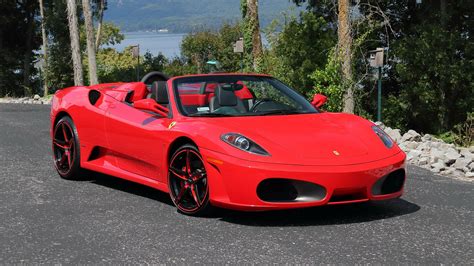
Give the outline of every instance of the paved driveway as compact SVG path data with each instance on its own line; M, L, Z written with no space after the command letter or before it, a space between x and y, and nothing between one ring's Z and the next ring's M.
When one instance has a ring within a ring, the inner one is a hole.
M223 211L211 218L194 218L178 214L169 199L168 195L146 187L104 175L91 175L88 181L68 181L60 179L53 167L50 154L48 106L0 104L0 263L118 263L244 263L442 263L473 264L474 183L440 177L420 168L409 167L409 177L406 184L406 194L400 199L377 203L324 207L299 210L259 213Z

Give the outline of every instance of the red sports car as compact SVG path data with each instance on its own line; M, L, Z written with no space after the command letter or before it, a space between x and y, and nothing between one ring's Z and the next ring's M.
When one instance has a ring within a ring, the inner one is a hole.
M178 210L186 214L203 215L213 206L243 210L265 210L307 207L320 205L351 203L401 197L406 174L404 153L385 132L371 122L352 114L322 112L319 108L327 99L317 94L311 104L301 95L271 76L251 74L217 74L193 75L169 78L162 74L155 72L149 74L140 82L103 84L91 86L72 87L60 90L54 95L51 112L51 132L54 162L60 176L67 179L80 178L83 169L100 172L143 184L169 193Z

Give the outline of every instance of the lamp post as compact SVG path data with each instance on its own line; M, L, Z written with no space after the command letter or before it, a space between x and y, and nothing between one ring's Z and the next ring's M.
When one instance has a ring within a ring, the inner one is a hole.
M378 48L375 50L369 51L370 54L369 61L370 66L377 69L377 121L382 122L382 117L381 113L382 105L382 71L384 55L384 50L388 49L386 48Z
M242 73L243 71L243 51L244 53L243 44L243 38L241 37L240 39L235 42L233 46L234 50L234 53L239 53L241 54L241 58L240 67Z
M132 51L132 56L137 58L136 73L137 77L137 81L141 80L140 79L139 69L140 61L140 51L139 44L135 45L130 47L132 48L131 53Z

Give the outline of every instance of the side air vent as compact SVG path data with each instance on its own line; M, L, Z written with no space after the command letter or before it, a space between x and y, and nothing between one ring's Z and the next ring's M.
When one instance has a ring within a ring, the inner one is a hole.
M95 90L90 90L88 95L89 101L92 105L95 105L100 98L101 97L101 93L99 91Z

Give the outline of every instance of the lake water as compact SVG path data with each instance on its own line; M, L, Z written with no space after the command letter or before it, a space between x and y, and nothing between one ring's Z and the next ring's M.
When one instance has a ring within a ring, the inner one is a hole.
M180 55L180 45L183 38L186 34L159 33L143 32L131 32L127 33L124 33L125 39L119 44L110 47L115 48L120 51L123 51L125 47L140 44L140 54L143 55L148 51L154 55L156 55L160 52L169 58Z
M186 34L168 33L137 32L130 32L124 33L125 39L119 44L110 47L116 48L117 50L122 51L127 47L139 44L140 46L140 54L143 55L148 51L154 55L156 55L160 52L168 58L174 57L180 55L180 45L183 38ZM262 42L265 47L269 46L268 45L268 41L262 33Z

